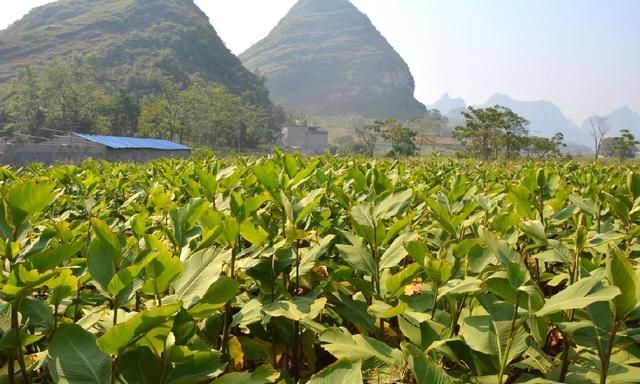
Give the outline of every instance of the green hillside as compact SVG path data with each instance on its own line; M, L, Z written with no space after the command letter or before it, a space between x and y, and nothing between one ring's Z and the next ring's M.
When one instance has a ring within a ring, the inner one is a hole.
M143 74L150 68L155 67L179 80L185 80L189 74L200 73L206 80L223 85L233 93L240 94L260 105L269 105L268 93L261 80L243 67L238 59L228 50L211 25L206 15L190 0L61 0L32 10L27 16L0 32L0 84L8 82L16 73L17 68L24 65L36 65L75 55L88 59L99 71L100 76L109 81L127 85L127 89L141 94L145 87Z

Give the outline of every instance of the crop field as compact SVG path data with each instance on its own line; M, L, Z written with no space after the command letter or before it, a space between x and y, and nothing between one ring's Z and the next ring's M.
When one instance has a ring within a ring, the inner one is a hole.
M174 384L353 383L600 383L640 383L640 168L636 165L598 165L574 163L487 163L431 159L398 161L324 157L308 158L278 152L268 157L222 159L166 160L141 165L88 162L77 166L31 167L18 171L0 167L0 249L3 271L0 284L0 383L170 383Z

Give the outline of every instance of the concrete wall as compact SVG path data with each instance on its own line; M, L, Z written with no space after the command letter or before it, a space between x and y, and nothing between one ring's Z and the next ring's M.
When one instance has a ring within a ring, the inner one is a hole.
M2 144L0 147L0 165L24 166L34 162L48 165L78 163L91 158L98 160L105 160L115 162L147 162L156 159L169 157L186 158L190 156L190 150L178 150L174 151L145 149L130 149L112 150L100 145L70 145L48 144Z
M306 142L307 127L299 126L292 126L283 128L283 145L286 147L291 147L302 148L305 146Z
M298 150L306 154L320 154L326 152L328 144L328 133L315 127L297 126L291 126L282 128L283 140L283 146L286 148Z
M305 149L305 153L316 154L321 154L325 152L328 145L328 133L320 131L309 131L307 135Z

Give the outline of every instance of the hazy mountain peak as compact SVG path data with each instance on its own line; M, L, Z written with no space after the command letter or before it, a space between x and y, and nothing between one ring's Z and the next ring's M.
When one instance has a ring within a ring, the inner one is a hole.
M408 66L400 56L371 22L369 18L347 0L299 0L267 37L239 56L247 68L265 73L267 85L274 100L286 107L320 115L361 115L369 117L411 117L423 114L426 108L414 98L415 83Z
M442 114L446 115L453 110L461 109L462 108L466 108L466 102L461 98L451 98L450 94L445 92L434 104L430 105L430 109L435 109L439 110Z
M543 100L535 101L523 101L517 100L505 94L497 93L490 97L482 107L489 107L499 105L506 107L525 118L530 122L529 130L531 135L535 136L550 137L559 132L563 133L566 139L580 143L587 143L588 137L572 122L563 114L559 107L550 101Z

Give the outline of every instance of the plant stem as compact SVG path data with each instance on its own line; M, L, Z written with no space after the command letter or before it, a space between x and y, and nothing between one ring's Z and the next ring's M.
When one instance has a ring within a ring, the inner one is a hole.
M608 350L606 351L606 355L601 358L600 384L606 384L607 380L607 376L610 363L611 356L613 349L615 338L618 330L622 323L622 321L616 321L611 331L611 334L609 342Z
M232 318L231 311L232 309L230 301L225 304L225 314L223 327L222 350L223 356L228 359L229 357L229 345L230 327ZM239 240L237 240L232 250L231 260L230 267L230 275L231 279L235 279L235 265L236 257L238 253L238 244Z
M500 365L500 369L498 377L498 384L503 384L503 378L508 362L509 353L512 346L513 340L515 333L518 314L519 302L520 299L519 294L516 294L516 298L515 302L513 315L511 325L511 329L510 333L504 353L504 355Z
M20 334L20 326L18 318L18 310L19 302L15 303L17 304L11 306L11 327L15 330L16 334L17 344L17 353L18 357L17 360L23 375L25 383L30 384L31 382L26 370L26 366L22 349Z

